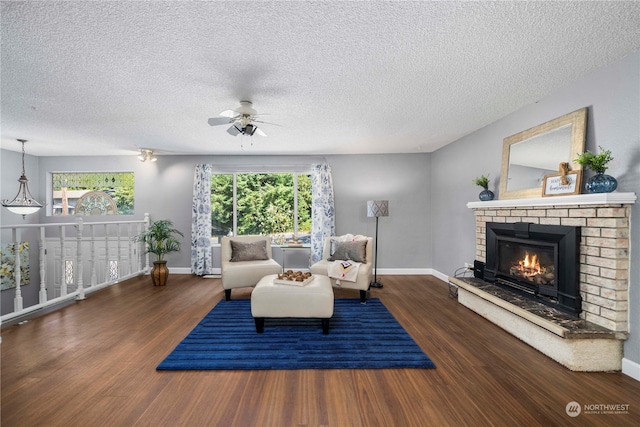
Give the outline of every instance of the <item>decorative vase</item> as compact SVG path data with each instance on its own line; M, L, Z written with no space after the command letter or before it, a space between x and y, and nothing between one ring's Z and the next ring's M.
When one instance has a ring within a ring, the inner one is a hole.
M486 189L479 193L479 199L482 201L489 201L494 199L494 193L491 191L487 189Z
M165 286L168 280L169 270L166 264L166 261L154 261L153 264L154 264L153 268L151 272L151 276L152 282L154 286Z
M585 187L588 193L606 193L613 192L617 187L617 180L613 177L602 172L597 172L594 176L588 179Z

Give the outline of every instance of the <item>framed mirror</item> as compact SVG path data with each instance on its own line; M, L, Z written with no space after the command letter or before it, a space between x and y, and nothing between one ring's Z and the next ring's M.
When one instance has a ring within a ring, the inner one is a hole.
M572 170L582 170L582 166L573 162L578 153L584 152L585 145L587 108L583 108L508 137L504 139L499 199L508 199L542 197L542 187L545 175L558 173L560 163L568 162Z

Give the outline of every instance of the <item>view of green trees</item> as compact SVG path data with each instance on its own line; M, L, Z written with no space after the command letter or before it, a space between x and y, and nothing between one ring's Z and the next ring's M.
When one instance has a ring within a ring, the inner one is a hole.
M129 187L121 187L102 189L104 191L112 197L116 203L118 210L119 215L134 215L134 190L133 185Z
M237 235L257 234L270 235L274 238L274 243L282 243L293 235L295 218L294 213L294 175L290 173L258 174L250 173L246 174L237 174ZM224 236L233 231L233 174L213 174L211 184L212 236ZM311 229L311 181L309 176L300 174L298 178L298 229L298 234L308 234Z

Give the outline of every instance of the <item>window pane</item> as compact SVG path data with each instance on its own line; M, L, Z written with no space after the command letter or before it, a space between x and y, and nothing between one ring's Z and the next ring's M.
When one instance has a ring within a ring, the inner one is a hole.
M76 204L91 192L99 192L102 196L91 200L95 205L90 215L104 215L108 214L129 215L134 214L134 172L112 172L84 173L66 172L64 173L52 173L52 197L53 201L52 214L56 216L75 215ZM107 209L112 202L116 207L114 211Z
M311 226L311 183L309 175L298 175L298 186L294 188L294 173L237 173L236 178L236 219L237 229L234 233L233 202L233 175L229 174L212 175L211 187L212 225L212 236L219 241L223 235L270 235L274 244L282 244L293 237L296 230L294 226L295 218L294 192L298 191L298 220L297 235L302 237L303 242L308 243Z
M219 175L213 174L211 181L211 213L212 237L217 238L218 244L223 236L233 235L233 175L229 174L223 175Z
M270 235L274 244L282 244L288 235L293 235L293 174L237 174L237 189L238 235L257 234Z

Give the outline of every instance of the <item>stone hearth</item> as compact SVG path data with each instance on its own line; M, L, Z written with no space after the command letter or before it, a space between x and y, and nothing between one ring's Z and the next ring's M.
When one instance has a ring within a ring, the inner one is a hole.
M579 319L556 309L478 279L470 278L449 278L450 282L458 286L458 301L464 305L528 344L570 369L576 371L620 371L623 352L623 342L627 337L626 333L612 331L583 319Z

